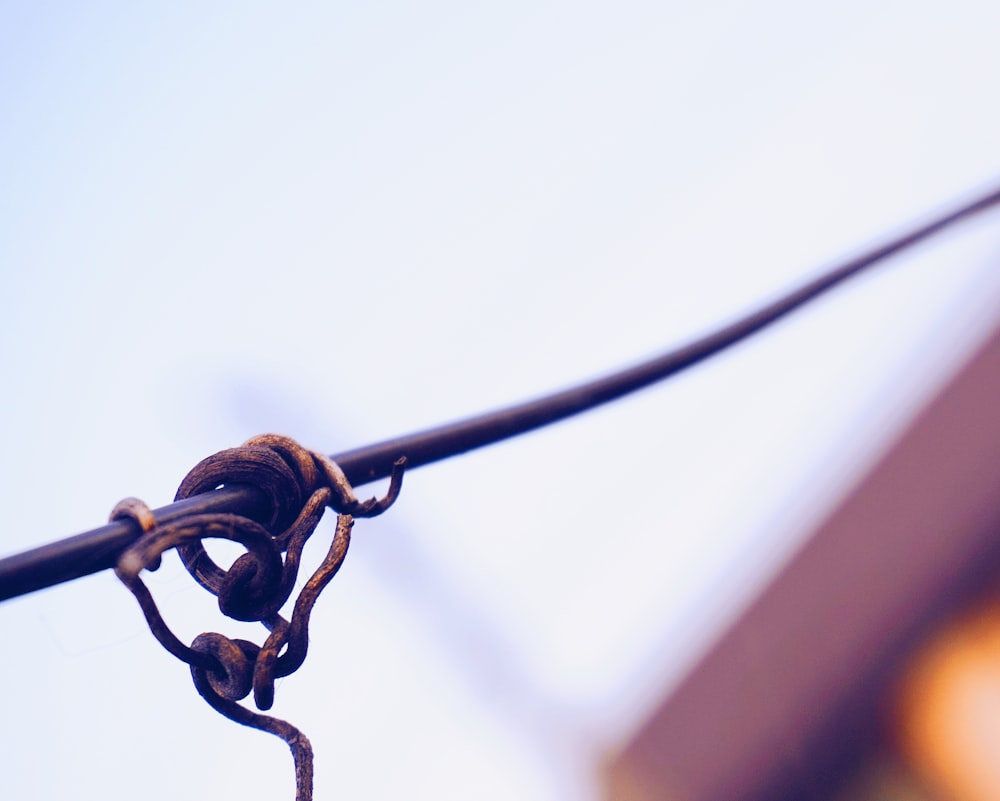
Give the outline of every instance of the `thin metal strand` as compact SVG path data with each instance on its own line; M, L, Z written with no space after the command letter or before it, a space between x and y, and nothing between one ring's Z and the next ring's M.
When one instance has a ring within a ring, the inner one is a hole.
M781 298L712 333L652 359L597 380L507 408L345 452L332 457L354 487L391 475L394 462L405 455L409 470L507 439L580 413L658 382L718 353L757 332L853 276L959 222L1000 204L1000 187L889 242L840 265ZM122 551L140 536L139 526L128 519L120 521L24 552L0 559L0 601L113 567ZM260 492L248 486L233 485L153 510L160 524L188 514L228 512L252 517L260 512L265 501Z

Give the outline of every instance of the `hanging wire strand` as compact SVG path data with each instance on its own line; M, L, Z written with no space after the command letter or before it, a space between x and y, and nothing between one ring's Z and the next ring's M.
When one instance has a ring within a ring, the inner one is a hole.
M352 485L357 486L389 476L397 459L407 458L408 471L557 422L661 381L736 344L859 273L961 221L1000 204L1000 188L996 188L958 208L839 265L784 296L711 333L644 362L587 383L506 408L355 449L332 457ZM8 557L0 559L0 601L113 567L122 551L137 539L142 531L136 521L123 519L102 527ZM194 513L233 513L253 517L264 505L260 492L247 485L234 484L154 510L156 520L163 524Z

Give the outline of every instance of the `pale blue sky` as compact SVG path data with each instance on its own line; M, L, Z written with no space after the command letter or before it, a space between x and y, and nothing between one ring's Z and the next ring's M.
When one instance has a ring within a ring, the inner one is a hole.
M540 393L674 345L808 277L830 261L1000 178L997 11L993 3L845 2L822 9L792 2L608 3L126 4L0 3L0 437L6 523L0 551L15 551L101 524L118 498L134 494L160 506L199 458L260 432L278 430L328 454ZM974 223L850 286L731 353L638 397L542 433L411 474L398 505L381 520L359 523L346 566L319 604L307 666L280 685L274 712L303 727L317 749L317 798L591 799L598 764L843 489L1000 310L1000 221ZM0 630L9 644L0 679L9 690L2 738L9 798L175 799L195 782L270 798L292 798L291 763L281 742L221 719L196 696L186 670L152 640L130 595L107 573L0 606ZM175 563L152 582L182 636L231 629Z

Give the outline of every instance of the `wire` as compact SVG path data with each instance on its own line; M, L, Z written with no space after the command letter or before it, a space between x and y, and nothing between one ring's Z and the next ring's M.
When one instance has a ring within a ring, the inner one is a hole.
M408 471L557 422L656 383L708 358L754 334L846 280L954 224L1000 204L1000 187L962 206L853 259L839 265L801 287L722 328L654 358L612 374L553 394L442 426L380 442L333 456L353 485L361 485L390 475L393 463L401 456L407 457ZM139 527L131 521L123 520L0 560L0 601L113 567L120 553L140 535ZM229 512L253 516L262 503L256 489L236 484L154 510L157 521L165 524L180 516L193 513Z

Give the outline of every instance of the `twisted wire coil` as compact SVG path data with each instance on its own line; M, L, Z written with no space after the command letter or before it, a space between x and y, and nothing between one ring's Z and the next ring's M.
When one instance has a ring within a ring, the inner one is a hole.
M290 438L269 434L252 438L240 447L221 451L198 463L180 483L175 502L228 484L251 484L268 499L267 511L261 521L226 513L191 514L161 525L147 505L134 497L123 500L113 509L110 520L133 519L144 534L122 553L115 568L116 575L135 596L153 635L168 652L189 665L196 690L211 707L235 722L271 733L286 741L292 753L296 778L296 801L312 800L313 752L308 738L290 723L246 708L238 703L252 692L256 709L267 710L273 706L275 680L297 671L308 654L308 621L318 597L338 571L346 555L355 518L380 515L399 495L406 458L394 462L386 496L360 501L340 467L324 455L306 449ZM188 647L170 630L141 576L142 570L157 570L163 553L176 548L184 566L197 583L217 597L220 611L233 620L262 623L269 633L262 645L214 632L201 633ZM288 602L297 579L302 551L328 507L338 513L335 533L326 555L296 597L288 620L279 613ZM247 550L227 568L220 567L206 551L202 541L215 538L237 542Z

